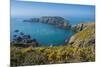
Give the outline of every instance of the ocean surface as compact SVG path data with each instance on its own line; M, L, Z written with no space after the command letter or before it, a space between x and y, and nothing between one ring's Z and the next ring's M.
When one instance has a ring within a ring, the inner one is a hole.
M66 42L64 41L67 40L75 33L71 30L66 30L68 29L64 30L66 29L61 29L49 24L40 23L34 22L32 23L28 22L24 22L22 21L26 18L11 18L11 23L10 28L11 26L10 30L11 28L11 36L10 36L12 41L14 33L15 30L18 30L24 33L25 34L30 35L32 38L37 40L39 44L47 46L52 45L62 45ZM76 22L79 23L77 22L79 21L74 22L76 21L70 21L73 22L70 24L76 24Z

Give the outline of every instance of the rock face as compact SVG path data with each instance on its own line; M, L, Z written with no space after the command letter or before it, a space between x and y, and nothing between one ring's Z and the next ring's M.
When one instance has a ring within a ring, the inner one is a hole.
M70 28L74 31L77 32L81 31L86 28L89 27L94 26L92 25L96 25L93 23L82 23L74 25Z
M62 28L71 28L71 26L68 21L61 17L57 16L42 16L44 17L36 18L32 18L28 20L24 20L24 22L38 22L45 23L49 24L54 25L57 27Z
M77 32L78 30L78 32L70 38L69 43L71 46L78 47L86 47L92 45L96 44L95 43L95 24L93 23L87 23L83 24L79 24L78 26L74 26L78 28Z

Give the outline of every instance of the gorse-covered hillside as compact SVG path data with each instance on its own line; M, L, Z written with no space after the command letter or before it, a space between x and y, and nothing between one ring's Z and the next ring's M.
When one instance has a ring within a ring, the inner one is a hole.
M28 45L28 47L26 46L15 46L21 42L22 45L23 39L16 39L19 41L15 41L16 45L12 45L14 44L12 42L11 49L11 66L18 66L33 65L49 64L69 63L82 62L94 62L95 60L95 24L93 23L86 23L81 25L83 25L81 28L79 25L77 26L78 30L80 27L81 29L82 30L78 31L73 35L72 36L69 40L70 41L64 44L66 45L58 46L47 46L43 47L45 46L39 47L38 45L36 46ZM31 39L29 38L27 39L25 39L26 44L30 44ZM35 43L34 42L33 39L31 44ZM19 43L16 43L17 42Z
M91 61L91 62L95 61L95 53L94 46L81 48L80 46L79 48L64 46L57 46L53 47L37 47L35 48L31 47L25 48L21 48L11 47L11 66L16 66L29 65L33 65L48 64L53 64L64 63L68 63L83 62L87 62Z

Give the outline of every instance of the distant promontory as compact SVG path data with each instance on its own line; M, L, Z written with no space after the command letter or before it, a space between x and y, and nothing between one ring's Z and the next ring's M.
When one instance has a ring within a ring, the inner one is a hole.
M26 22L39 22L47 24L55 25L57 27L67 29L71 28L71 26L68 21L67 19L66 21L63 17L57 16L43 16L39 18L31 18L23 21Z

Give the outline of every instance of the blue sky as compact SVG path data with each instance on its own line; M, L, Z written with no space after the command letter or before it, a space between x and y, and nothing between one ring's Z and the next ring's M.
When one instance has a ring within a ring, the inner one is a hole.
M31 17L31 16L35 17L36 15L36 17L45 16L57 16L72 17L87 17L92 18L90 17L94 18L95 16L95 6L86 5L82 6L84 5L79 5L65 4L61 4L47 3L32 2L27 2L21 1L11 0L11 16L16 17L24 17L22 16L27 17Z

